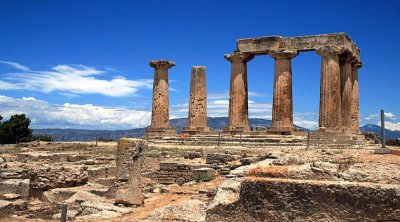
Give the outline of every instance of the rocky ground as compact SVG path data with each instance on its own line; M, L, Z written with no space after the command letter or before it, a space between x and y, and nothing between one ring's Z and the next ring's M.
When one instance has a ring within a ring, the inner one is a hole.
M9 221L59 221L62 204L68 204L68 218L78 221L242 221L258 221L262 218L270 218L270 221L292 221L298 218L304 221L344 221L350 215L331 213L339 210L347 212L345 205L351 203L358 206L371 198L386 196L392 198L382 203L374 202L370 209L377 211L383 211L378 206L385 206L385 218L379 213L361 216L368 208L359 209L348 207L358 212L356 221L382 218L396 220L400 219L400 155L377 155L372 153L376 146L360 147L306 148L302 145L253 147L235 146L196 145L149 143L141 175L145 199L143 206L127 206L123 204L115 204L116 174L115 163L116 143L65 143L56 143L36 142L28 144L6 145L0 147L0 218ZM312 209L327 209L324 215L299 207L294 207L294 203ZM318 194L325 195L325 200L335 207L323 208L324 202L318 201ZM350 198L355 200L346 202L342 199ZM357 193L363 193L364 199L360 197ZM264 201L272 198L279 201ZM232 208L242 213L235 214ZM303 193L310 193L305 199ZM325 190L330 190L331 194L326 194ZM249 194L257 194L258 199ZM259 202L250 203L252 199Z

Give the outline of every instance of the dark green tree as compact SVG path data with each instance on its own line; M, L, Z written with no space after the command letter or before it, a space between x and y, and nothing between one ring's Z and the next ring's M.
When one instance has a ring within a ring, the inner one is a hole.
M3 122L0 126L0 144L12 144L20 142L22 140L26 140L24 141L30 140L28 139L32 137L32 131L29 127L30 123L31 122L29 118L27 118L25 114L17 114L12 116L9 120Z

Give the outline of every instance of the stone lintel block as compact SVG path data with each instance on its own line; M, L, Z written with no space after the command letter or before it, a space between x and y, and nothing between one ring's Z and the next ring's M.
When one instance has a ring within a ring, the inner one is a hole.
M149 65L154 68L157 69L168 69L176 65L176 63L172 61L166 60L153 60L149 62Z
M341 47L356 57L360 62L360 50L356 46L349 36L345 33L333 33L329 34L314 35L304 36L291 37L273 36L269 36L253 38L241 39L237 40L237 47L240 52L245 52L255 54L268 54L269 51L286 49L287 50L308 51L312 51L326 45L332 45Z

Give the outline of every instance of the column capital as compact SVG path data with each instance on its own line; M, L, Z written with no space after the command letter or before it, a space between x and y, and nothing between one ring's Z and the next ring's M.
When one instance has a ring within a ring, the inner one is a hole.
M352 64L353 67L358 69L362 67L363 65L364 64L360 61L355 60Z
M176 65L176 63L172 61L164 60L153 60L149 62L149 65L154 68L157 69L168 69Z
M225 59L233 63L245 63L253 59L254 57L254 55L252 54L239 52L235 52L233 53L224 55Z
M338 55L342 54L345 50L344 48L336 46L330 45L326 45L328 46L323 46L317 49L316 52L318 54L322 56L337 55Z
M272 58L277 59L291 59L297 56L298 54L297 50L281 50L283 51L273 50L275 51L271 51L268 53Z
M339 59L340 62L350 63L351 64L355 62L357 62L357 59L354 55L350 54L345 54L339 57Z

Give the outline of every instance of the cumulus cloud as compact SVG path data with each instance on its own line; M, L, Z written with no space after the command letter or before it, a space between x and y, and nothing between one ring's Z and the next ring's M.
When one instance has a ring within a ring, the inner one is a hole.
M16 114L25 113L32 121L32 128L70 128L93 129L127 129L144 127L150 124L151 112L147 111L142 111L133 109L129 109L125 107L110 107L98 106L90 104L83 104L85 105L67 103L59 105L55 104L49 104L48 102L36 99L32 97L14 98L0 95L0 115L7 117Z
M378 113L374 113L376 114L372 114L364 118L364 119L368 121L373 120L380 120L381 116L380 115L382 114ZM385 112L384 114L386 118L393 120L395 120L397 118L396 115L391 112Z
M393 131L400 131L400 122L396 123L395 122L385 121L385 128ZM380 124L382 123L378 122L375 124L380 126Z
M81 65L58 65L53 67L49 70L43 71L33 71L30 68L15 62L0 61L0 63L6 64L17 70L17 72L5 74L5 79L0 80L0 88L8 90L24 90L37 91L45 93L59 92L63 93L67 93L71 95L90 94L99 94L112 97L121 97L133 95L141 88L152 89L152 80L148 79L136 80L129 80L122 76L116 76L111 79L100 79L99 75L105 74L108 70L99 70L93 67Z

